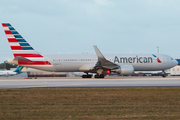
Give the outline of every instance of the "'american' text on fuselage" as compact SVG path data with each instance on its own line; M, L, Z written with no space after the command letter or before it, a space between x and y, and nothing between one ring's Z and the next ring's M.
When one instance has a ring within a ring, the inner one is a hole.
M152 63L153 61L152 57L137 57L139 56L133 57L127 57L129 58L125 57L123 57L117 58L119 57L115 56L114 63Z

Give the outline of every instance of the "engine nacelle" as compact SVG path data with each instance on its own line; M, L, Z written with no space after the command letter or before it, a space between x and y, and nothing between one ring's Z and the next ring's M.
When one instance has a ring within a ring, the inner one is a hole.
M134 67L131 65L121 65L120 68L115 70L115 72L119 74L120 75L132 75L134 71Z

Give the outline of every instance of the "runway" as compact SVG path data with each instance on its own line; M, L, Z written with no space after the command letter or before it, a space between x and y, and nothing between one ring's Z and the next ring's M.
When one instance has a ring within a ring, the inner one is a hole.
M112 78L108 77L110 78L100 79L96 79L90 78L92 79L73 78L46 78L28 79L0 79L0 88L49 88L53 87L64 88L97 88L116 87L180 87L180 77L169 77L165 78L159 77L120 77Z

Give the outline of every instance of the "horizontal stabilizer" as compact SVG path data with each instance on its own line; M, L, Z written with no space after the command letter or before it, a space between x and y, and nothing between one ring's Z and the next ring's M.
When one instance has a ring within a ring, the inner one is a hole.
M34 62L28 59L23 57L15 57L13 60L21 62Z

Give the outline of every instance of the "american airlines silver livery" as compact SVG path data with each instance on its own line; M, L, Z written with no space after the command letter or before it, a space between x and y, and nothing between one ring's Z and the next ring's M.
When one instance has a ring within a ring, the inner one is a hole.
M98 46L93 46L96 54L92 55L87 54L75 55L60 55L62 54L54 55L42 55L35 51L25 39L8 23L2 23L3 27L9 43L14 56L14 58L10 59L7 60L8 63L14 64L26 67L27 68L33 68L46 71L59 72L82 72L86 73L81 77L84 78L89 78L93 77L91 73L96 74L94 78L104 78L105 75L113 73L117 73L120 75L131 75L136 71L158 71L162 70L163 75L161 76L166 77L166 75L165 70L173 67L177 65L179 63L178 62L168 55L156 53L148 54L138 53L140 54L115 54L103 55L97 47Z

